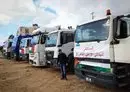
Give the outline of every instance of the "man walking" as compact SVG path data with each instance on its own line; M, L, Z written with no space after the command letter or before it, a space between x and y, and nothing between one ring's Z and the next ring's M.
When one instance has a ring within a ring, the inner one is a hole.
M61 73L62 75L61 80L65 79L66 80L67 80L66 73L66 66L67 58L65 54L66 53L63 53L61 49L59 49L58 62L60 62Z

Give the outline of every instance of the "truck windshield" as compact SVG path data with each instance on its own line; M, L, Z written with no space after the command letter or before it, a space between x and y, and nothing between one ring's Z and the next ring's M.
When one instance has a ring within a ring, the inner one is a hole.
M75 41L78 42L87 42L90 41L88 42L95 41L102 41L107 39L108 38L109 28L109 19L105 19L101 20L85 24L77 27L75 37Z
M17 43L18 37L16 37L13 39L12 46L13 47L15 47Z
M31 45L35 45L38 44L39 39L39 35L37 35L33 36L33 38L31 40Z
M26 43L27 39L22 39L20 43L20 47L26 47Z
M45 46L47 47L51 47L56 46L58 36L58 32L50 34L49 34L46 40Z

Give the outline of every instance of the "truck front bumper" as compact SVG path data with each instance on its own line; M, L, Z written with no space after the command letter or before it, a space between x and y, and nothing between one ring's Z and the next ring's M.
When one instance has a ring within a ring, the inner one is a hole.
M107 76L107 74L103 74L90 71L83 70L77 69L79 68L75 68L75 75L80 79L82 79L91 83L92 83L103 86L109 88L114 88L118 87L118 84L115 79L115 76L113 75L108 74Z

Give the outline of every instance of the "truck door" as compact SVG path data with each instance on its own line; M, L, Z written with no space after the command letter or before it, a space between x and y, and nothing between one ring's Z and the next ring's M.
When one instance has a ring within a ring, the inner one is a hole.
M71 51L71 50L74 46L74 33L72 32L62 32L62 50L67 56Z
M46 64L45 60L46 62L45 57L45 35L43 34L40 35L39 44L39 59L42 64L45 65Z
M29 49L31 42L31 38L29 38L28 40L27 38L26 49L26 53L29 54Z
M130 63L130 49L129 51L130 47L130 18L120 18L122 19L118 20L118 25L117 23L118 27L117 25L116 39L118 40L118 43L114 44L114 48L115 62L126 63Z

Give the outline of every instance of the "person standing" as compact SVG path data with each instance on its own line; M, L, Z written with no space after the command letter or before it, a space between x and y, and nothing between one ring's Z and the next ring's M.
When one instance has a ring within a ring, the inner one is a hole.
M63 53L61 49L59 49L58 62L59 63L60 63L61 74L62 74L61 80L65 79L66 80L67 80L66 73L66 66L67 58L65 54L66 53Z
M68 69L70 73L74 73L74 57L73 53L73 49L72 47L71 52L68 56Z

